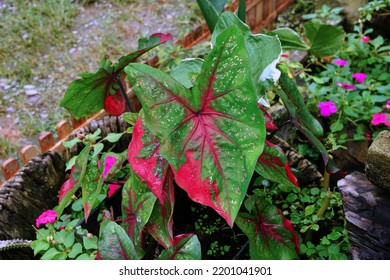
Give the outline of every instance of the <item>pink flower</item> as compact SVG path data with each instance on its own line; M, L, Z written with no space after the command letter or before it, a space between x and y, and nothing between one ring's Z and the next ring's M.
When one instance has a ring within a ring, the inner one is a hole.
M114 194L116 190L120 188L120 186L115 184L109 184L108 197L110 197Z
M363 43L367 44L370 40L371 39L367 36L364 36L360 39L364 42Z
M105 164L103 172L103 177L107 177L108 174L113 165L116 163L116 158L112 156L107 156L105 160Z
M352 74L352 78L354 78L359 84L363 83L366 78L367 75L364 73L357 72L357 73Z
M375 113L372 118L371 123L372 125L376 126L380 124L383 124L381 123L388 125L386 124L387 120L387 115L384 113Z
M390 98L386 103L385 108L386 110L390 110Z
M36 219L36 225L37 229L41 224L46 224L55 222L57 214L56 211L52 210L48 210L44 212Z
M337 85L343 88L344 89L348 90L352 90L356 89L356 86L351 84L339 82L337 82Z
M334 59L332 62L336 64L341 67L343 67L347 65L348 63L348 61L341 59Z
M337 111L337 107L335 103L331 101L327 101L323 102L319 102L318 106L320 110L320 114L325 117L327 117L336 112Z

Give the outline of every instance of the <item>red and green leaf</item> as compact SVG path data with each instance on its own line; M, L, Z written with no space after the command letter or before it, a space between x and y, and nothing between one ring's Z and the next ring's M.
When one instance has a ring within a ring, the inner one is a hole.
M276 130L278 129L277 125L276 125L271 116L263 106L259 103L258 102L258 106L262 112L265 120L265 123L267 131L271 131Z
M198 239L196 235L192 234L183 234L181 235L175 236L172 246L162 251L158 259L161 260L201 260L201 247Z
M165 174L164 184L163 191L163 201L161 202L159 201L155 203L153 211L146 226L147 231L151 234L156 241L165 248L171 247L174 243L173 236L173 215L175 198L174 195L173 174L171 169L169 168Z
M126 159L126 152L120 154L110 153L105 153L102 157L99 164L97 157L93 158L88 165L86 175L83 181L82 188L82 199L83 203L85 220L87 220L89 215L95 206L98 196L101 192L106 179L110 176L114 175L119 171L123 164Z
M278 146L266 140L266 145L263 152L258 160L255 168L256 172L268 180L276 182L287 186L298 187L298 181L294 174L289 166L287 158L282 149Z
M172 227L173 223L172 219L174 203L173 174L171 170L168 171L168 162L159 154L160 144L158 140L142 122L139 117L135 124L132 136L132 140L129 146L128 153L128 160L134 172L147 183L149 188L158 199L158 202L154 204L154 208L146 227L148 231L160 244L166 248L172 245L173 237Z
M134 245L135 253L139 258L143 257L145 248L143 240L143 234L145 226L149 220L157 200L156 196L150 191L145 181L133 173L128 181L124 185L122 193L122 226Z
M148 128L143 125L140 118L138 118L135 124L132 135L132 140L128 149L128 160L132 168L136 174L146 181L150 189L157 197L162 205L164 202L163 193L164 177L169 163L163 158L161 156L159 152L160 148L160 144L157 138L152 134Z
M160 153L172 166L177 184L184 189L192 200L213 208L232 225L242 203L258 157L262 152L266 133L263 117L258 108L250 74L249 60L243 37L239 29L233 25L221 33L214 48L204 61L201 74L197 78L194 86L190 91L167 74L144 64L131 64L124 69L134 91L143 106L143 110L140 114L142 121L158 139L160 143Z
M294 230L290 221L285 218L279 209L266 200L254 195L249 198L244 204L250 213L239 213L236 223L240 228L248 237L250 246L249 250L251 259L266 259L270 260L283 259L297 259L299 255L299 246L298 237Z
M69 86L60 104L64 108L68 109L72 116L77 119L90 116L104 108L104 103L105 97L111 94L115 94L119 88L118 80L122 78L124 69L129 63L133 62L144 53L172 38L170 34L157 33L150 36L150 37L140 40L139 45L140 49L130 54L119 59L118 63L113 65L112 62L107 59L103 60L99 69L92 73L86 72L79 75L80 79L73 81Z
M103 260L138 260L139 258L133 244L131 240L122 227L116 223L110 220L106 220L101 226L100 231L100 235L98 243L98 259Z
M72 173L71 171L71 175L70 179L74 185L67 192L63 194L62 198L59 203L57 210L56 209L58 219L61 216L63 211L68 204L72 199L72 197L80 187L84 179L86 173L88 162L90 149L90 145L88 142L86 145L76 158L74 168Z

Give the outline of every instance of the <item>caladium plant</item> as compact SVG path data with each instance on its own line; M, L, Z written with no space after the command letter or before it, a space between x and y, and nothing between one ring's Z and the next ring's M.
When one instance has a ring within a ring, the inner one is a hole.
M233 26L221 33L214 48L204 61L201 72L191 91L163 72L143 64L130 64L125 69L128 79L133 86L133 90L143 105L141 116L142 121L159 140L161 156L168 161L173 170L177 184L188 192L189 197L195 201L213 208L226 220L228 224L232 225L242 203L258 157L262 152L266 133L263 117L258 108L250 75L249 59L241 31L237 27Z
M276 37L252 34L249 28L233 13L222 13L214 26L211 52L203 59L184 60L169 74L147 65L134 63L134 59L146 51L170 39L170 35L156 34L140 42L140 51L123 58L116 65L106 62L97 72L83 75L81 80L72 83L62 103L77 117L87 116L92 112L80 107L83 102L93 104L94 110L102 107L90 98L114 98L122 78L126 77L132 86L132 91L143 106L139 114L125 114L124 117L133 127L127 131L133 134L127 151L117 155L111 152L101 154L96 143L88 143L75 161L71 176L62 189L59 211L63 211L73 194L81 187L85 217L89 216L104 185L118 173L123 165L128 162L130 168L122 190L122 211L120 219L115 221L108 219L101 224L97 259L142 259L151 257L148 248L155 241L159 248L152 257L158 259L197 259L201 258L200 242L195 233L183 233L174 231L175 189L182 188L193 202L209 207L222 217L230 228L236 224L248 236L251 259L298 259L299 251L298 238L290 221L270 202L248 193L251 180L256 174L285 186L298 187L298 183L282 150L266 139L267 130L277 130L276 126L266 111L258 102L264 89L263 82L269 79L273 85L281 74L281 88L275 85L291 116L291 120L315 145L322 153L328 168L332 165L325 149L317 138L322 132L320 125L310 114L308 110L297 110L305 105L292 80L275 66L281 53L280 43ZM81 97L81 101L71 101Z

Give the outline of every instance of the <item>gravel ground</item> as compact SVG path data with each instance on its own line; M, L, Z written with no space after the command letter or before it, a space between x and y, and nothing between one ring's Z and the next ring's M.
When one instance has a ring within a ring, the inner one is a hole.
M41 131L54 130L59 120L69 118L68 113L59 107L59 103L65 92L68 85L80 72L93 71L97 68L102 57L108 53L113 61L136 48L140 37L148 36L155 32L172 33L175 40L180 38L198 24L200 20L198 8L195 1L166 0L152 1L130 1L126 4L104 0L94 1L88 5L82 6L73 26L70 30L70 41L66 42L67 48L63 51L59 51L54 46L47 46L47 53L39 57L38 67L33 69L33 78L27 82L19 82L15 79L7 78L6 73L0 73L0 141L0 163L7 157L16 156L19 148L27 144L36 144L37 134ZM0 10L7 7L6 1L0 1ZM45 68L45 63L50 66Z

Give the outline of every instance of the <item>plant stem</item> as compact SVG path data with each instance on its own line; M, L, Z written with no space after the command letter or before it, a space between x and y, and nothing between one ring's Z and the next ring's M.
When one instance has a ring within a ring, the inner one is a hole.
M118 84L120 88L120 90L126 102L127 107L128 107L130 112L133 112L131 105L131 103L129 98L126 93L125 89L121 81L117 76L115 79Z
M331 195L332 193L330 189L330 174L325 170L324 176L324 180L323 185L324 187L327 191L325 199L322 204L320 208L317 212L317 221L319 221L324 215L330 203ZM309 241L311 241L314 233L314 230L310 229L306 232L305 238L304 236L304 242L306 243Z

